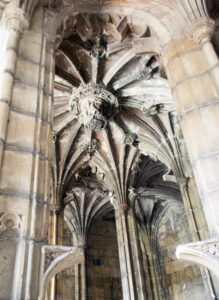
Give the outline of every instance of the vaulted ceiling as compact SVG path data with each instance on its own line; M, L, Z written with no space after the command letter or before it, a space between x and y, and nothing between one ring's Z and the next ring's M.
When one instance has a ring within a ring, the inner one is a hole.
M136 212L140 219L150 218L149 211L153 210L154 204L150 208L144 203L147 199L155 203L161 201L167 201L173 198L181 200L176 182L181 177L190 176L190 171L187 154L172 101L170 90L150 27L143 24L132 23L132 18L115 14L78 14L69 21L68 27L56 53L56 70L54 102L54 122L53 126L54 138L54 160L53 167L54 201L67 209L64 214L67 221L72 227L77 226L70 221L84 218L83 227L78 231L86 235L89 230L89 224L112 210L111 202L115 201L117 205L129 202L130 195L134 189L138 196L139 201L136 205ZM78 227L83 226L76 222Z

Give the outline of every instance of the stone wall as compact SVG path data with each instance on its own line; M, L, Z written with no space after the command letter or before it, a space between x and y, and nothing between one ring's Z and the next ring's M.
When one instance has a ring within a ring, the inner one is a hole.
M68 268L57 274L56 279L57 286L56 287L56 300L70 300L74 299L75 291L75 267L70 267L72 268ZM66 223L64 221L63 228L63 245L66 246L72 246L72 235Z
M87 250L87 273L88 295L88 300L123 300L122 294L121 279L119 263L118 249L115 224L113 221L103 220L105 221L98 222L91 232L89 236ZM69 268L57 274L56 279L56 300L70 300L74 299L75 291L75 267ZM68 226L64 222L63 237L63 246L72 246L72 236Z
M89 235L87 253L87 264L88 286L88 300L121 300L123 299L122 295L121 280L118 252L118 248L116 234L116 230L115 223L111 221L102 221L97 223Z
M191 265L176 259L175 252L176 246L180 244L190 242L192 241L190 233L187 219L183 205L173 204L166 209L166 210L159 222L157 234L158 264L158 269L160 269L160 276L164 291L165 299L184 300L205 300L209 298L205 291L201 275L200 268L197 266Z

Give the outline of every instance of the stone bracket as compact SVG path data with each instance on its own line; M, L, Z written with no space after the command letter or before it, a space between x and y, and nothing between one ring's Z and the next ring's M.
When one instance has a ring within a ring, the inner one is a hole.
M219 278L219 240L217 239L211 239L209 240L203 241L181 245L177 246L176 251L176 256L179 260L180 259L194 263L200 264L211 271Z
M72 247L53 245L45 245L47 246L42 246L41 251L41 269L40 290L38 300L42 300L45 299L46 290L48 286L50 280L59 272L63 270L76 264L80 264L84 262L84 250L79 247Z

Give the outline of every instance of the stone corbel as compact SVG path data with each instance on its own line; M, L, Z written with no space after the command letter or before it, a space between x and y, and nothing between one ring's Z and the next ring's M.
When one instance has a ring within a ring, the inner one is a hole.
M200 45L207 41L210 41L214 32L215 28L215 22L211 19L207 17L203 17L198 19L197 19L189 29L188 32L188 37L194 40L200 44Z
M59 272L63 270L76 264L80 264L84 262L84 249L77 247L71 247L52 245L47 245L42 247L41 252L42 257L41 262L41 268L40 291L38 300L42 300L45 299L46 290L48 286L50 280Z
M219 241L215 239L209 239L211 240L201 241L199 242L182 245L177 246L176 251L176 257L183 260L198 264L203 266L211 271L219 278Z

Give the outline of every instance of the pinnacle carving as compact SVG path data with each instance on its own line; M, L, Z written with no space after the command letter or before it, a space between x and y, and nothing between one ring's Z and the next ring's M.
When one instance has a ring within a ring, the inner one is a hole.
M82 124L87 128L91 130L98 131L104 128L109 120L114 117L116 113L119 106L117 99L113 94L106 90L104 86L91 82L86 85L82 85L78 88L73 90L70 98L69 105L70 111L77 117L78 121Z

